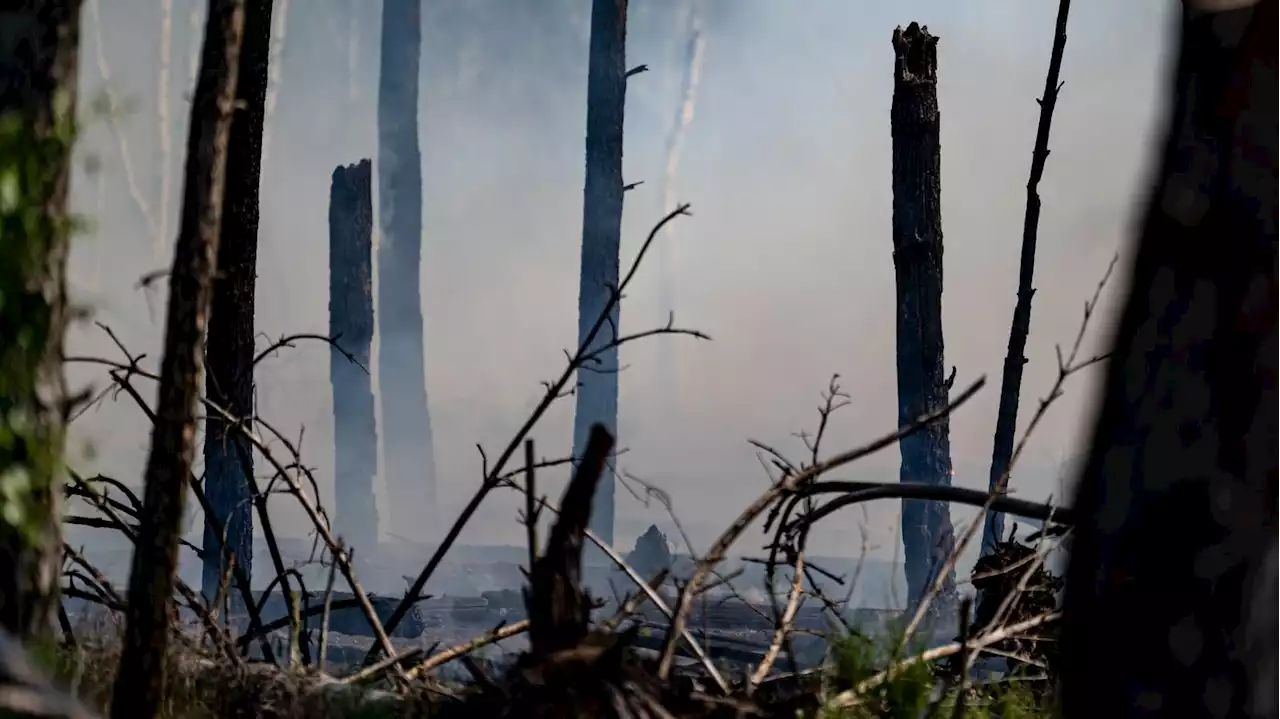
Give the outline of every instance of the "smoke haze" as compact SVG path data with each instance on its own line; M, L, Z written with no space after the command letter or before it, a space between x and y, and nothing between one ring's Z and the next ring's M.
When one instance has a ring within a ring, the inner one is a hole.
M823 446L835 452L893 430L896 417L889 126L893 26L918 20L939 36L946 361L958 368L957 388L985 374L988 386L950 421L957 484L986 487L1002 363L1014 304L1026 182L1057 3L1049 0L850 2L846 0L704 0L697 113L684 138L674 193L694 214L679 222L670 274L677 324L707 331L713 342L664 337L622 348L619 467L665 489L696 546L705 546L767 483L747 437L804 455L794 432L815 428L820 394L834 372L854 402L833 420ZM424 181L423 296L427 367L442 519L454 516L480 482L479 442L493 458L523 421L576 339L589 0L425 0L420 119ZM1032 319L1020 427L1056 377L1054 344L1071 345L1083 305L1129 232L1135 193L1143 188L1174 2L1078 0L1073 8L1045 179ZM327 325L327 198L332 168L374 156L379 3L362 0L293 0L280 50L263 181L257 318L260 346L292 332L325 333ZM96 0L101 17L86 9L81 57L82 163L101 166L73 178L73 204L93 225L72 247L71 274L75 297L152 368L160 353L166 283L137 288L143 274L168 267L173 237L155 238L134 194L158 217L163 159L157 107L162 21L156 0ZM661 211L668 133L682 96L664 77L681 77L684 60L680 2L632 0L627 64L651 67L628 81L625 181L645 183L626 195L622 257L624 269ZM258 412L301 445L327 504L332 498L332 423L327 346L302 342L259 365ZM1073 377L1029 446L1010 485L1025 498L1063 497L1061 477L1081 448L1099 370ZM139 485L149 436L144 416L124 397L106 399L74 422L77 467ZM170 226L176 222L195 46L201 38L204 1L173 0L169 95ZM865 528L871 556L888 560L898 554L897 502L881 502L828 521L809 542L816 554L857 556ZM460 540L468 544L520 544L519 496L499 491L480 511ZM621 308L624 332L660 324L658 262L645 266ZM570 451L573 401L561 400L534 433L539 453L552 458ZM661 505L646 506L619 490L617 540L627 548L650 522L666 523ZM657 346L674 342L681 413L664 414ZM891 448L841 472L841 479L896 479L899 455ZM69 353L119 356L109 338L87 322L70 335ZM301 537L310 529L303 513L281 497L271 504L277 533ZM1110 333L1113 287L1082 351L1096 354ZM101 368L73 366L72 385L106 386ZM557 497L565 477L544 471L543 490ZM740 550L756 552L760 542L749 532ZM428 527L395 531L422 540ZM957 507L957 527L973 514Z

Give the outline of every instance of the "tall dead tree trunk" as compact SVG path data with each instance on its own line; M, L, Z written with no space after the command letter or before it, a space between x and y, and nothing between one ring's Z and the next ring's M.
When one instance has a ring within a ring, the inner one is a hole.
M586 341L595 323L599 319L619 281L619 255L623 199L623 128L626 82L625 47L628 0L593 0L590 32L587 101L586 161L579 297L579 343ZM618 391L618 350L612 346L596 355L598 361L589 363L579 370L575 412L573 455L580 458L586 450L592 426L598 423L612 436L617 435ZM592 500L591 528L606 542L613 542L615 481L612 468L607 466ZM619 307L615 303L608 327L597 334L592 350L611 344L619 328Z
M1077 514L1062 630L1064 715L1068 717L1276 717L1277 304L1277 2L1269 0L1246 6L1214 0L1189 0L1184 3L1166 146L1141 232L1127 299L1117 332L1090 453L1073 504Z
M63 447L67 395L62 363L64 334L67 321L66 264L69 237L68 196L74 132L80 0L47 0L0 5L0 172L6 182L6 199L0 203L0 628L24 639L52 632L62 555L60 524Z
M895 82L891 108L894 258L897 302L897 360L899 424L907 427L920 417L946 407L950 382L944 375L944 353L941 302L943 283L943 243L940 200L940 152L936 37L914 22L905 29L894 30ZM903 500L902 531L906 578L910 601L918 601L934 580L936 569L947 559L954 545L954 534L946 503L907 499ZM901 481L949 486L952 472L948 421L945 417L901 441ZM954 578L948 575L944 587L949 590Z
M1049 153L1048 144L1053 114L1060 88L1059 77L1065 46L1070 0L1060 0L1050 61L1043 97L1039 100L1040 114L1027 189L1026 206L1022 239L1017 297L1003 371L988 488L994 492L1005 492L1007 485L1015 438L1023 369L1028 360L1024 355L1030 326L1035 260L1041 204L1038 189ZM995 550L996 543L1003 537L1003 514L992 511L985 516L981 553L987 554Z
M245 0L210 0L200 70L192 105L184 183L184 198L169 287L165 337L156 412L145 476L145 488L129 584L127 619L120 662L113 690L112 715L115 719L152 719L160 708L165 678L165 656L175 614L173 601L186 486L195 448L196 416L204 354L205 334L213 293L213 278L217 264L228 145L236 94L240 48L244 28Z
M430 527L436 500L436 482L432 433L425 382L424 334L420 287L422 231L422 173L418 131L419 72L421 45L421 0L384 0L381 36L381 64L377 113L379 208L382 232L378 252L378 279L379 385L382 402L381 415L386 489L390 501L392 530L404 533L413 528Z
M255 302L262 141L271 31L272 0L246 0L243 44L241 49L237 85L237 108L228 139L221 233L208 329L206 396L244 423L251 423L254 410ZM206 521L203 545L206 551L202 577L202 592L208 600L216 596L226 569L222 558L231 554L247 576L252 577L253 541L252 495L247 475L253 470L251 444L216 413L207 414L204 443L205 492L217 522ZM220 526L225 534L225 544L215 534Z
M336 348L331 350L330 375L333 395L336 528L347 545L371 552L378 542L378 516L373 485L377 469L377 434L374 398L368 371L374 327L374 311L372 295L372 220L371 161L365 159L355 165L335 168L332 177L329 212L329 331L358 365Z

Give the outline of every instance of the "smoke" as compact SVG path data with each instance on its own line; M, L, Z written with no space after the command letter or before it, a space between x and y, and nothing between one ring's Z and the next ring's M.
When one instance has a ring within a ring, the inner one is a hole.
M699 44L691 41L692 19L671 2L632 2L627 58L654 70L629 79L624 180L643 183L625 197L622 261L629 262L665 202L691 202L694 216L676 221L654 251L670 250L671 294L659 290L659 263L643 267L622 309L624 332L641 331L677 302L679 323L711 334L712 343L665 338L624 346L620 379L621 468L667 491L695 546L704 547L766 484L747 437L805 456L795 432L815 428L819 394L835 371L855 402L833 419L822 447L833 452L879 436L896 422L889 131L893 26L920 19L940 36L946 357L961 384L985 373L989 386L951 420L957 486L985 487L1002 365L1015 296L1026 181L1056 4L912 0L881 4L828 0L699 0ZM475 491L481 466L477 443L493 458L519 426L575 341L583 188L588 4L579 0L454 0L424 3L421 120L424 177L423 308L441 518L452 518ZM1163 24L1177 6L1158 0L1078 0L1072 19L1045 180L1035 304L1023 395L1032 403L1054 382L1054 345L1075 337L1082 304L1128 231L1132 193L1141 189L1162 74ZM271 151L264 165L257 324L262 343L296 332L327 332L327 200L333 167L374 156L379 2L308 0L288 15L288 42L275 44ZM152 258L152 233L132 197L129 175L152 208L158 204L156 81L161 46L156 0L101 0L100 19L86 11L80 74L83 119L77 153L101 158L102 174L72 177L72 203L93 227L72 245L69 272L73 295L153 369L161 348L165 282L155 283L155 322L136 280L170 261ZM263 361L256 376L260 415L301 445L326 506L332 506L332 411L326 346L302 342ZM72 425L73 442L92 441L96 458L72 458L80 474L100 472L138 486L149 442L145 417L122 395L87 412ZM1042 422L1013 481L1020 498L1060 496L1058 458L1075 454L1095 375L1081 374ZM203 0L173 0L171 102L174 164L180 169L200 28ZM464 544L521 544L520 496L499 490L486 502L459 540ZM540 457L563 457L571 443L572 401L557 403L533 436ZM860 514L852 511L813 534L811 552L836 555L858 551ZM896 547L896 502L868 506L869 557L889 558ZM617 512L622 547L664 514L620 493ZM120 357L118 348L87 323L68 337L68 354ZM309 522L286 498L269 502L278 535L305 538ZM852 466L840 479L882 481L898 475L895 452ZM680 352L679 390L655 383L654 352ZM105 387L101 370L80 365L68 370L73 387ZM119 101L116 121L89 112L107 87ZM349 25L352 5L359 11L354 49L332 31ZM693 82L658 90L663 77L688 78L694 48L700 48ZM558 497L563 479L550 470L537 477L547 495ZM361 100L348 120L337 108L355 86ZM661 403L678 390L681 412L673 418ZM1105 320L1090 329L1090 342L1107 336ZM97 68L99 34L110 77ZM155 386L136 380L141 396L153 400ZM395 499L379 492L379 511ZM956 508L957 526L973 514Z
M687 36L682 89L677 112L668 135L666 160L661 187L663 216L676 208L676 178L689 127L694 119L698 88L706 39L702 29L700 0L690 0L687 9ZM679 257L676 225L672 225L658 249L659 275L658 301L662 316L660 323L674 318L675 306L674 296ZM665 396L672 400L673 408L678 410L680 394L678 363L678 344L664 341L658 348L657 367L659 373L657 386L667 388Z

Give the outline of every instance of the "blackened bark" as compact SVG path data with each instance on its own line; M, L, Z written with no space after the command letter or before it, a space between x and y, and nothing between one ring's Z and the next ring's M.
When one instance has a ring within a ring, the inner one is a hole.
M0 443L0 475L5 483L24 476L29 480L23 516L14 525L0 512L0 627L23 640L51 634L56 612L61 562L62 470L66 390L62 358L67 315L66 268L69 234L68 201L77 82L80 0L45 0L5 4L0 10L0 120L16 121L14 134L5 131L6 178L17 179L20 207L4 211L0 252L0 427L6 436ZM29 419L24 428L10 426L17 417ZM34 218L24 214L35 207Z
M1003 371L988 488L993 492L1006 492L1010 480L1005 476L1009 471L1014 447L1023 369L1028 360L1024 355L1030 326L1035 260L1041 204L1038 189L1049 153L1048 144L1053 114L1060 88L1059 77L1065 46L1070 0L1060 0L1050 61L1043 96L1039 101L1040 114L1028 183L1020 259L1020 267L1017 297ZM983 555L994 551L997 543L1003 538L1003 514L992 510L985 518L982 546Z
M230 128L225 173L226 180L218 258L208 330L206 396L238 419L250 424L254 410L254 324L262 143L271 31L272 0L247 0L237 85L237 108ZM248 577L252 577L253 541L252 494L247 476L252 470L252 446L217 413L207 413L204 444L205 493L217 522L206 521L203 545L206 550L201 587L206 600L216 597L225 568L225 557L230 553ZM215 535L220 526L225 535L225 551L218 551L222 538Z
M401 533L413 533L432 524L436 499L436 482L432 433L425 382L424 336L420 289L422 217L422 173L418 131L419 72L421 45L421 0L383 0L379 93L377 108L379 208L382 231L378 251L378 275L379 389L382 398L381 419L386 487L391 509L391 528Z
M1116 335L1091 449L1075 498L1077 522L1066 591L1063 636L1063 708L1066 717L1276 717L1275 549L1277 494L1277 68L1276 1L1265 0L1255 6L1208 14L1184 7L1166 146L1142 227L1127 300ZM1254 624L1255 617L1269 617L1270 629Z
M344 350L354 356L360 367L337 349L331 349L330 372L334 412L335 520L337 531L347 544L371 553L378 543L378 517L373 484L377 469L377 435L374 398L368 371L374 327L374 311L372 295L372 218L371 161L363 160L355 165L335 168L332 176L329 212L329 328Z
M940 201L940 153L936 39L915 22L904 31L900 26L894 31L895 83L891 108L893 203L893 235L897 306L897 366L900 427L910 425L922 416L946 407L949 388L944 374L941 299L943 284L943 242ZM919 600L933 581L936 571L952 552L955 538L946 503L903 499L902 530L906 579L911 603ZM901 441L901 481L948 485L952 482L948 419L944 417ZM953 585L953 570L944 581L945 592Z
M579 345L587 339L619 282L619 255L623 198L623 129L626 79L625 49L628 0L593 0L590 32L587 101L586 162L579 297ZM573 455L581 458L586 449L593 425L598 423L612 436L617 436L618 388L618 350L611 347L578 372L575 413ZM606 465L592 504L591 527L605 542L613 542L615 480L611 466ZM619 306L615 303L608 326L597 334L592 350L612 342L619 327Z
M590 614L590 602L582 587L582 557L585 533L592 513L593 497L613 446L613 438L600 424L592 425L587 446L565 491L544 554L533 563L530 579L530 588L525 597L530 620L530 649L534 656L545 657L555 652L576 646L587 636Z
M246 0L210 0L199 75L194 96L189 130L182 213L169 284L168 308L155 421L145 473L145 490L129 584L127 619L120 662L113 690L112 715L115 719L152 719L161 705L166 665L164 660L175 615L173 599L187 478L194 456L197 406L203 362L206 327L213 293L213 278L217 262L228 142L236 91Z

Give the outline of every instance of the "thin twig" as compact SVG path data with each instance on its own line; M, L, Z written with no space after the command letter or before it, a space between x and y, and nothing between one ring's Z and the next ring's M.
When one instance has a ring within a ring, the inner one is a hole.
M697 587L705 578L713 566L721 561L728 549L753 521L778 498L814 480L825 473L895 444L905 437L911 435L940 418L948 415L972 397L985 383L985 377L981 377L946 406L922 417L913 424L903 427L864 446L842 453L778 482L744 510L730 527L724 531L704 557L696 563L694 574L680 592L669 632L660 655L658 671L659 678L665 679L669 675L674 658L676 639L683 632Z
M336 566L336 562L331 558L327 578L320 630L318 665L318 670L323 673L326 664L328 636L331 613L331 605Z
M748 680L747 690L750 694L754 689L768 674L781 650L785 638L790 631L800 604L804 577L804 559L802 553L798 553L795 559L793 580L785 611L777 625L774 636L764 656L755 670Z
M682 204L662 218L651 230L626 275L611 295L591 329L581 341L576 354L564 369L557 380L546 385L547 389L542 398L493 464L481 485L460 513L429 560L412 583L405 597L392 613L386 623L388 630L393 630L407 613L413 597L418 595L488 494L500 484L498 477L504 473L507 463L551 405L564 394L565 389L574 378L585 357L591 352L596 337L610 318L613 308L618 304L658 233L670 222L679 216L688 215L689 204ZM374 645L364 659L366 665L375 662L381 649L380 645Z
M1118 255L1113 257L1089 301L1085 303L1083 317L1069 356L1063 360L1060 348L1055 348L1058 360L1058 375L1048 395L1042 399L1014 450L1009 463L1001 479L991 489L990 497L966 528L960 540L954 547L946 562L917 606L916 610L903 635L898 651L902 652L925 616L932 600L939 594L945 578L954 567L960 555L972 540L992 506L1004 494L1011 471L1016 465L1030 438L1054 401L1061 397L1063 385L1069 376L1100 361L1103 357L1095 357L1080 363L1075 362L1086 330L1094 312L1101 293L1111 276L1118 259Z
M889 667L862 681L852 689L846 690L833 697L829 705L835 708L848 708L856 705L861 697L870 690L882 684L891 676L910 666L920 663L929 662L959 653L963 647L972 652L982 650L986 647L1036 627L1056 621L1061 618L1061 613L1057 611L1037 616L1016 624L1008 625L990 634L963 644L956 642L940 646L894 663Z
M365 667L350 675L337 680L341 684L357 684L372 680L380 676L388 670L397 667L403 672L402 664L416 658L426 651L421 647L414 647L404 652L390 656L372 665Z
M482 647L520 634L528 630L530 626L529 620L525 619L513 623L501 625L486 633L460 644L435 654L406 671L406 677L410 679L420 678L441 665L474 651Z

